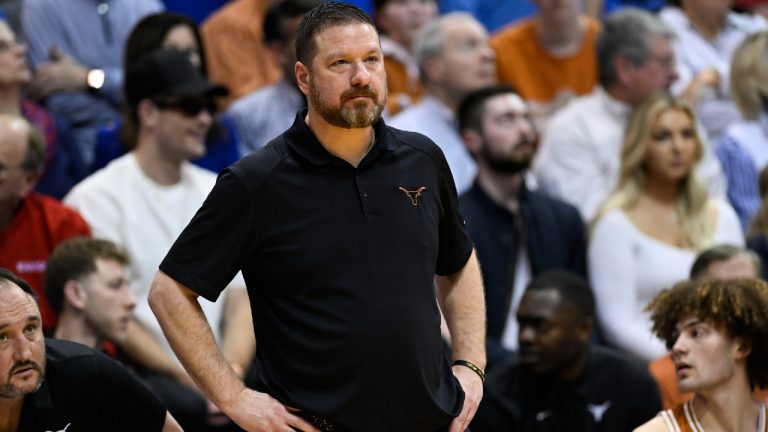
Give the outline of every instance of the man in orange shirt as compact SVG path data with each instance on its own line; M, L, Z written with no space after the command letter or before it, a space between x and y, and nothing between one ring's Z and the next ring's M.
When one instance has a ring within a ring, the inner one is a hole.
M248 94L263 86L276 82L281 76L280 66L263 41L263 22L267 9L280 2L273 0L266 1L258 0L236 0L229 3L214 13L202 24L201 28L210 80L225 85L230 93L222 104L222 109L226 109L235 99Z
M590 93L597 82L597 63L595 51L595 42L600 26L597 20L580 13L578 0L555 1L551 0L533 0L539 11L532 17L512 24L500 30L491 40L491 45L496 53L498 78L499 82L512 85L522 97L530 103L538 125L542 126L548 117L571 97Z
M18 115L0 114L0 266L10 269L28 281L39 297L44 330L49 331L55 327L56 321L55 314L46 300L43 283L46 260L56 246L62 241L75 236L90 236L88 225L75 210L69 208L52 198L32 192L42 172L45 159L44 139L41 133Z

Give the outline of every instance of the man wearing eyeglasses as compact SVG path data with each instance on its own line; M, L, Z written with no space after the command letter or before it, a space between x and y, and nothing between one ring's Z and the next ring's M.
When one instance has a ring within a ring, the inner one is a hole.
M19 114L0 114L0 266L10 269L26 279L40 297L40 308L44 331L51 331L56 323L56 315L45 298L43 287L43 279L47 258L59 243L71 237L91 235L88 226L81 216L52 198L33 192L45 164L45 139L41 133Z
M136 298L135 323L129 329L123 349L139 366L140 374L164 401L185 430L205 430L218 414L199 393L168 345L146 301L151 281L163 256L202 203L215 182L215 175L192 164L188 161L205 153L204 139L211 125L216 99L228 93L225 87L208 81L192 65L185 54L174 50L159 50L146 55L126 70L124 91L127 105L125 123L130 151L80 183L65 198L66 203L80 210L96 237L111 240L130 255L131 288ZM222 316L234 321L243 316L244 323L228 323L229 335L216 331L217 340L233 360L235 351L253 352L254 338L247 330L251 328L249 309L242 313L237 309L248 302L233 302L235 310L224 313L224 305L203 301L201 305L213 327L219 330ZM249 363L235 361L241 369ZM242 288L245 284L241 281L234 284Z

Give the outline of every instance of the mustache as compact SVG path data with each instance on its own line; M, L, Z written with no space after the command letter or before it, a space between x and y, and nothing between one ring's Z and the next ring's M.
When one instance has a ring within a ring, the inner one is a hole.
M17 364L10 370L9 375L13 375L20 370L29 368L34 370L38 372L39 374L43 375L43 370L41 366L32 360L27 361L22 363Z
M352 98L359 97L368 97L378 101L378 92L368 85L364 87L354 87L349 89L342 93L341 98L342 102L346 101Z

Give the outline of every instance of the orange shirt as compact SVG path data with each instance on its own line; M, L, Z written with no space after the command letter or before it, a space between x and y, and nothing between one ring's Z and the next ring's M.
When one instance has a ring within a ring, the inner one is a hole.
M388 95L387 108L388 106L390 116L396 114L405 108L418 102L424 94L424 89L420 82L416 79L409 77L406 66L393 57L385 56L384 62L385 70L387 75Z
M44 290L44 272L47 259L58 244L67 239L78 236L90 236L90 230L87 224L77 212L54 199L37 193L32 193L23 200L19 209L8 226L0 231L0 266L7 268L26 281L39 296L39 304L45 330L50 332L56 325L56 316L47 301Z
M662 405L664 409L669 409L683 404L693 397L693 393L681 393L678 388L674 363L670 354L651 362L648 367L649 371L657 383L662 399ZM768 401L768 391L756 388L753 392L755 399L763 402Z
M549 116L570 97L589 93L597 83L598 73L595 45L595 40L600 28L600 23L592 17L585 17L587 24L586 31L580 49L574 55L567 57L555 57L548 53L536 38L534 19L528 19L519 21L502 29L492 37L490 43L496 54L498 81L514 87L521 96L532 104L535 111L546 111L540 114ZM555 104L551 107L545 106Z
M269 2L256 0L234 0L224 6L209 17L201 26L202 37L204 42L209 78L213 81L226 85L230 91L229 97L225 100L223 109L235 99L250 93L263 86L276 82L282 74L277 61L263 43L263 22Z

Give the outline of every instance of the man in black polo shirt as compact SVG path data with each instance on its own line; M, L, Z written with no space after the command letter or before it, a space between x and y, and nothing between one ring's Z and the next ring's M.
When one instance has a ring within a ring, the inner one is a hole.
M517 310L519 329L519 358L498 365L489 373L485 397L471 426L473 432L519 431L524 432L605 432L630 431L656 415L662 405L655 382L644 368L615 351L588 343L594 324L594 297L586 281L576 274L560 270L551 270L538 276L528 285Z
M386 80L378 35L369 17L355 5L324 2L304 16L297 35L295 76L310 108L299 113L292 127L264 148L244 158L221 174L214 190L163 261L150 293L150 303L177 355L206 395L245 430L285 431L295 428L305 431L413 432L464 431L482 395L485 317L480 272L458 210L456 192L446 160L435 144L421 135L389 128L379 119L386 100ZM255 391L244 387L217 349L196 302L199 294L213 301L240 269L248 287L257 338L260 369ZM441 353L439 301L451 333L454 367Z
M34 291L22 280L6 269L0 267L0 432L32 432L55 431L79 432L116 431L182 431L162 404L149 390L120 365L106 356L83 345L65 341L43 338L42 322Z

